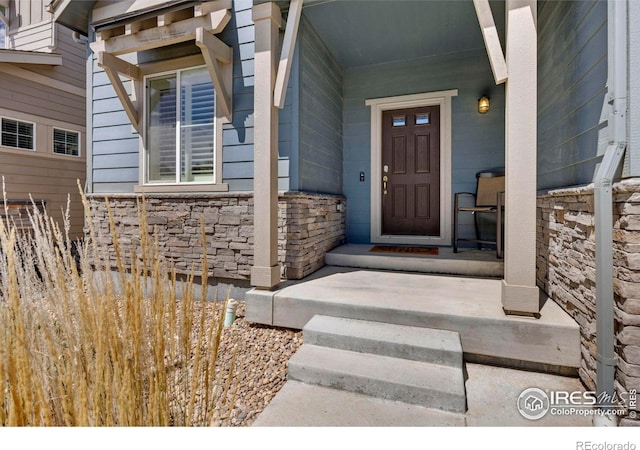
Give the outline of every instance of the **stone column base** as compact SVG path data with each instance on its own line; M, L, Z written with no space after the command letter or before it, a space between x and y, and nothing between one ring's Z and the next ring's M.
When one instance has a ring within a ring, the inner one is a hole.
M502 305L506 314L530 316L538 318L540 310L540 293L538 287L515 285L509 285L503 278L501 287Z
M279 264L270 267L254 266L251 269L251 284L255 286L259 289L267 289L269 290L278 285L280 281L280 273L281 269Z

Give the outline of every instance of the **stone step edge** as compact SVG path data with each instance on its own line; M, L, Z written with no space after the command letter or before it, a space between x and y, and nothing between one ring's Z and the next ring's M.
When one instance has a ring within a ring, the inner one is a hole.
M313 317L303 328L303 335L306 343L364 353L369 353L460 368L463 368L463 353L460 336L457 331L444 330L349 318L338 317L319 314Z
M463 370L458 368L371 354L354 352L346 350L303 344L289 361L289 379L305 383L364 394L374 397L457 413L464 413L466 409L466 393Z

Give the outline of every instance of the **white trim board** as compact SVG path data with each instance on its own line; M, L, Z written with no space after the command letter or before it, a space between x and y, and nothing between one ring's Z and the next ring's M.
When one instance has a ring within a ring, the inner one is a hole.
M32 51L11 50L0 48L0 62L14 64L38 64L56 66L61 66L63 62L62 59L62 55L57 53L48 53Z
M86 92L85 88L81 88L59 80L54 79L44 75L28 70L22 68L9 63L0 62L0 72L6 73L17 77L26 80L68 93L79 97L86 98Z
M451 98L458 95L458 89L415 94L383 98L367 99L364 104L371 107L371 179L370 183L371 205L371 219L370 238L372 243L429 245L451 245L451 187L452 181L451 164L452 142L451 119L452 113ZM424 106L440 106L440 235L434 236L382 235L382 200L381 195L382 187L381 183L382 177L382 129L381 125L383 112L389 110L417 107Z

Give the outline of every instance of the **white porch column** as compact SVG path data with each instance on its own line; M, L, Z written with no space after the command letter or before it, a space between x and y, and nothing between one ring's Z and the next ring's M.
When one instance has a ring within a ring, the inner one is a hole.
M506 85L506 146L505 155L506 177L504 278L502 284L502 306L507 313L534 314L540 312L539 291L536 285L536 196L537 186L536 163L537 141L537 9L536 0L507 0L506 5L507 26L506 49L506 58L508 77Z
M277 241L278 189L278 108L274 106L273 96L279 55L279 30L281 23L281 13L279 8L273 1L253 6L252 14L255 25L254 98L254 234L254 265L251 271L251 283L259 289L271 289L280 282L280 266L278 262Z

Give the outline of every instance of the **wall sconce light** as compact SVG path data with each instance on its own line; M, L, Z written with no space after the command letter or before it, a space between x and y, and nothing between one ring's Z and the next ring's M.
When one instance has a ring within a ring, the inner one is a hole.
M483 95L478 101L478 111L480 114L484 114L489 111L490 107L490 98L485 95Z

